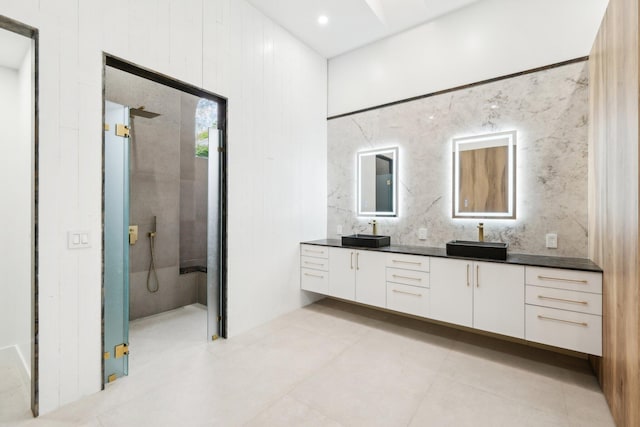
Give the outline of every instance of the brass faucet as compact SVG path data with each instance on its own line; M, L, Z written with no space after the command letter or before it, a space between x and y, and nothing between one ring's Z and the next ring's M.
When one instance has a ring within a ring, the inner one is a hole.
M373 235L377 235L377 222L375 219L368 223L371 225L372 225L372 233Z
M478 227L477 225L478 231L478 241L483 242L484 240L484 228L483 223L479 223Z

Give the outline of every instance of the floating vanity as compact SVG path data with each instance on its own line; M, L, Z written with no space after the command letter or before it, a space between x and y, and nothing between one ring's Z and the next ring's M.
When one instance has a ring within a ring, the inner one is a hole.
M328 239L301 243L301 289L399 312L598 356L602 356L602 270L588 259L509 254L505 260L482 260L447 256L445 248L402 246L389 246L378 248L345 247L338 239Z

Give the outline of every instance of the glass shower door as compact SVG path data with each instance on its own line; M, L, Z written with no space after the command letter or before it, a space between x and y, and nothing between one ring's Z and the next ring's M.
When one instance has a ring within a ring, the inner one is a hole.
M105 106L104 178L104 353L104 383L112 382L117 378L128 374L129 295L129 137L120 135L129 131L129 107L106 101Z
M207 330L209 339L215 340L222 334L221 325L222 305L220 288L221 282L221 257L223 253L221 234L223 218L221 214L221 198L223 182L221 178L223 155L219 149L223 147L223 136L222 131L215 128L209 128L209 137L208 176L208 221L207 228L208 232L207 239Z

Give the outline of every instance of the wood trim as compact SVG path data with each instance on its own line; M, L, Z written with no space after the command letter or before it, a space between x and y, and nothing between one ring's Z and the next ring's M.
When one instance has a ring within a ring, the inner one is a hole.
M327 120L331 120L383 108L414 101L451 92L470 88L502 80L521 76L551 69L579 62L587 61L590 56L584 56L565 61L560 62L501 76L476 82L458 86L451 88L412 97L361 109L328 117Z
M638 0L610 0L608 7L590 54L589 197L589 246L590 258L603 267L603 358L591 360L599 380L617 426L640 426L640 418L640 320L639 213L639 148L640 144L639 69L640 48L638 40L639 28Z

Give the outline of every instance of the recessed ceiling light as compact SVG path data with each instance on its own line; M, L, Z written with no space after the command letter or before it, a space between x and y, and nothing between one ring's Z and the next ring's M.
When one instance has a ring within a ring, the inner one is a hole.
M328 24L329 20L329 18L325 15L320 15L317 20L317 21L320 25L324 25Z
M489 107L492 109L496 109L500 107L499 106L495 104L493 104Z

